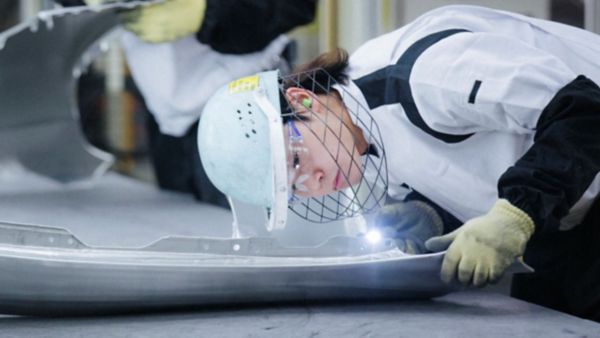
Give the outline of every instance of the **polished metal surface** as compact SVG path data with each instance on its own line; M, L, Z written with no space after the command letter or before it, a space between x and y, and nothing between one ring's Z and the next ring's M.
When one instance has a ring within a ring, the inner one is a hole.
M274 239L263 238L237 239L220 239L173 237L160 240L149 246L138 249L103 249L89 247L65 230L3 223L0 227L0 313L45 315L90 314L176 308L197 305L319 300L360 300L429 298L447 293L450 289L439 281L438 272L442 254L409 257L396 250L375 251L355 239L337 238L316 248L281 248ZM356 252L348 254L347 246L355 246Z

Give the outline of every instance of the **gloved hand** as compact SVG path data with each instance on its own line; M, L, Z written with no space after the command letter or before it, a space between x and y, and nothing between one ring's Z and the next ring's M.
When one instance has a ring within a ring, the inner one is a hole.
M413 254L417 254L426 252L425 241L434 236L440 236L443 232L443 224L441 218L434 209L425 203L420 201L409 201L407 202L397 203L386 205L379 210L375 217L375 223L378 228L396 239L396 243L399 249L406 253Z
M488 283L497 282L502 276L505 270L509 266L519 257L523 255L527 242L533 233L535 227L533 221L527 214L504 199L499 199L487 214L470 220L454 231L446 235L429 239L425 244L428 249L434 251L442 251L448 248L442 265L441 276L445 282L450 282L456 275L461 283L482 286Z
M152 43L160 43L172 41L194 33L198 31L203 21L206 7L206 0L165 0L167 1L137 7L132 9L121 12L120 17L123 24L124 28L134 33L142 40ZM97 0L86 0L89 1L99 1Z

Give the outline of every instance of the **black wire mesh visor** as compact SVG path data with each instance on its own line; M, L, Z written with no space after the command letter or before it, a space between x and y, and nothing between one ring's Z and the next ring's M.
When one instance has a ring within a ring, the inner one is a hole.
M280 86L283 119L285 124L286 144L290 189L289 208L297 215L312 222L322 223L343 219L374 210L383 204L387 192L388 178L386 158L379 128L367 108L363 107L349 92L322 68L281 77ZM308 101L286 95L288 88L301 88L311 92L311 97ZM331 188L328 194L315 195L311 188L311 183L322 178L326 186ZM315 162L334 164L328 168L328 175L316 174ZM358 132L365 138L357 137Z

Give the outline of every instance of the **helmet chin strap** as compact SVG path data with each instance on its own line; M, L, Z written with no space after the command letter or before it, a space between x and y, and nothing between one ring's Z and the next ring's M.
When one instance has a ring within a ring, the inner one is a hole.
M288 182L283 124L281 116L278 110L269 101L264 90L261 88L254 92L255 101L261 109L267 115L269 122L269 129L270 145L272 150L271 154L271 158L273 166L273 195L272 204L267 225L267 230L282 229L286 226L288 207Z

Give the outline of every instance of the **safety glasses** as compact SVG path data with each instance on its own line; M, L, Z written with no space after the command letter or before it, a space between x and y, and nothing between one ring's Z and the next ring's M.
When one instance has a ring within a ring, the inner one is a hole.
M284 144L287 164L288 204L289 209L301 218L314 222L327 222L337 220L373 210L383 203L387 188L387 169L385 152L381 150L378 156L363 155L356 145L354 131L359 128L367 144L382 150L383 146L378 127L368 109L364 107L353 97L330 75L322 69L314 69L284 77L280 81L280 94L287 102L287 111L281 113L285 121L284 135L287 139ZM303 89L311 93L312 104L305 105L300 97L286 97L290 88ZM325 176L315 176L316 169L325 169Z
M302 164L306 162L306 158L309 150L303 144L304 140L294 120L290 120L287 124L288 138L288 190L289 194L288 203L291 205L297 203L300 199L297 193L308 192L308 188L303 184L308 180L309 176L308 174L302 172Z

